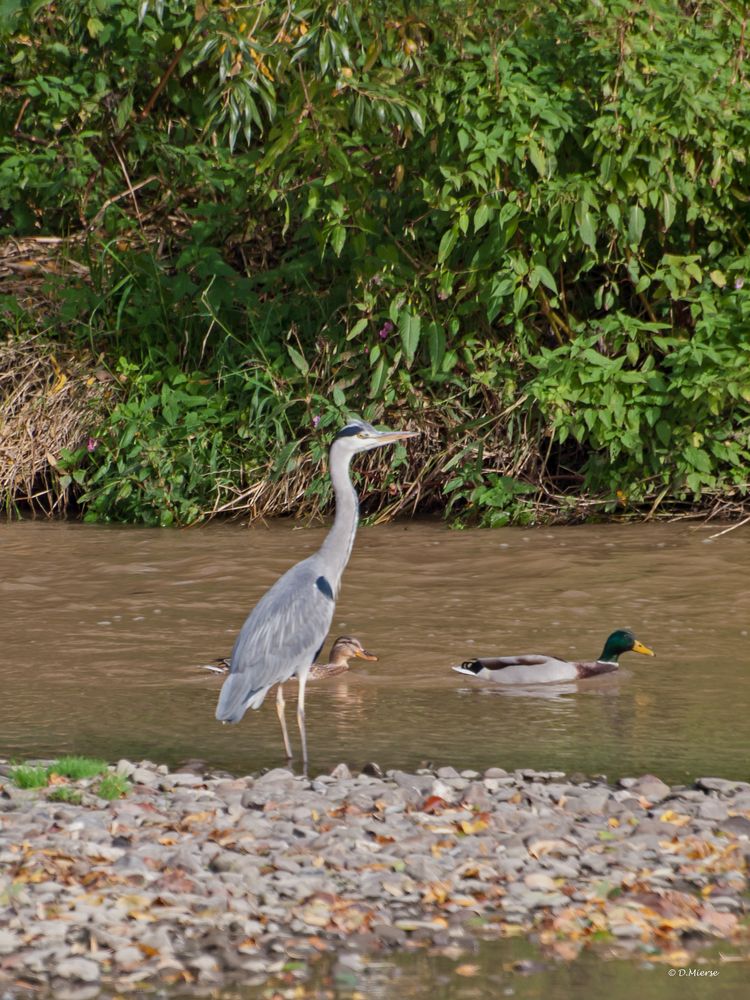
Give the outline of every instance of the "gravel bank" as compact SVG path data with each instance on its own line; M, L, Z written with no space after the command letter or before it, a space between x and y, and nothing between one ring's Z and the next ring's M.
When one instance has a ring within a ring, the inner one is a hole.
M750 859L750 783L703 777L692 788L670 787L652 776L622 780L617 787L552 772L490 770L481 774L449 768L411 774L397 771L352 775L343 763L331 774L310 780L278 768L255 778L168 771L164 766L121 761L115 769L133 783L126 797L108 803L93 792L94 782L78 782L80 805L51 800L55 787L29 792L14 787L7 763L0 768L0 993L6 1000L51 990L56 997L94 998L104 986L123 994L151 983L193 985L206 992L224 984L262 982L292 958L307 963L325 951L373 952L418 947L470 950L477 938L530 933L557 957L570 960L591 942L604 941L610 953L635 952L679 964L688 960L687 943L719 937L747 943L747 882Z

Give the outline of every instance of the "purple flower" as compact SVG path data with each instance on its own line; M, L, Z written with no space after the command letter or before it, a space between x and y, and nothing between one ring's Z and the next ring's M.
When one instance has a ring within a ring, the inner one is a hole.
M734 285L735 289L738 290L742 289L744 285L744 277L740 276L741 277L736 278Z
M320 415L315 414L312 418L312 422L313 428L317 428L321 418Z
M381 340L385 340L388 336L395 328L393 323L389 320L387 320L379 331L378 335Z
M90 453L94 452L100 444L99 440L91 436L89 436L87 444L87 451Z

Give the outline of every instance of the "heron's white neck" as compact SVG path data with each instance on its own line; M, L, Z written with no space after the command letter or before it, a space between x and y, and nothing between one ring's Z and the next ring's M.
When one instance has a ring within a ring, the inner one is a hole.
M336 461L332 453L329 459L331 479L335 498L335 515L333 524L320 550L331 569L329 582L337 595L341 577L351 554L358 522L358 499L349 474L351 454Z

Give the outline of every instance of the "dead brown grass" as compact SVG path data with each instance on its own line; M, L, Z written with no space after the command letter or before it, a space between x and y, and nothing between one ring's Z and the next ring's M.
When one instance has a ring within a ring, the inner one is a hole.
M38 336L18 342L10 341L0 346L0 495L7 512L23 509L48 516L64 514L72 498L70 488L62 485L58 465L62 449L75 449L86 444L115 390L115 384L108 372L98 368L93 358L75 354Z

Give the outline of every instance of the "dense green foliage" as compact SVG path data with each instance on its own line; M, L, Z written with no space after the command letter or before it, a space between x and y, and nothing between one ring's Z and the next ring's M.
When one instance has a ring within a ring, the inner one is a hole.
M185 523L217 509L280 510L327 503L322 461L329 432L347 412L426 428L425 442L380 475L379 506L419 503L499 524L559 509L574 515L581 497L599 497L603 509L744 495L750 451L750 212L750 87L745 60L745 22L738 4L657 0L560 0L556 3L375 0L229 3L206 0L58 0L56 4L1 0L0 205L5 236L66 235L89 268L89 280L50 282L46 290L49 334L99 351L123 384L122 397L92 447L67 456L63 485L78 483L89 517ZM5 299L14 328L41 321ZM270 475L278 486L275 505L257 492ZM400 496L391 484L419 478L419 487Z

